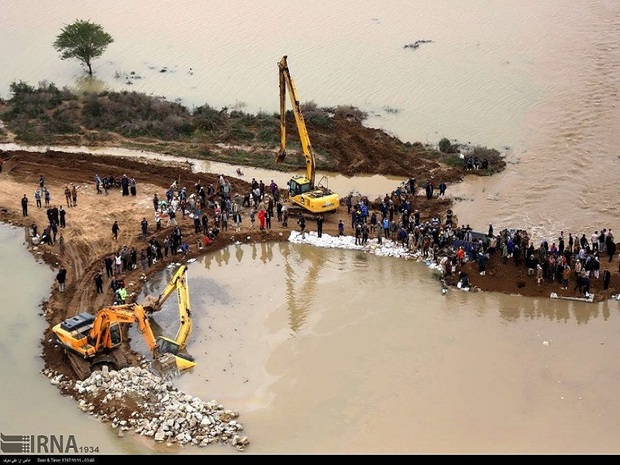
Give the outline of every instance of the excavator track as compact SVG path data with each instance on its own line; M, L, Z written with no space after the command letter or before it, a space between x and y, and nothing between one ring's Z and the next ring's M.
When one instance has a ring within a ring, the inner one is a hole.
M81 380L85 380L90 376L91 372L91 365L89 361L74 353L69 351L65 351L71 366L77 377Z
M66 353L72 368L76 375L81 380L85 380L95 371L106 365L112 370L119 370L130 365L126 357L121 350L115 350L111 352L99 355L92 361L85 359L74 353L66 350Z
M316 221L317 218L321 213L314 213L300 206L290 203L292 204L287 204L287 208L289 217L298 218L302 213L307 221ZM327 219L327 215L333 214L336 210L328 212L322 213L325 219Z

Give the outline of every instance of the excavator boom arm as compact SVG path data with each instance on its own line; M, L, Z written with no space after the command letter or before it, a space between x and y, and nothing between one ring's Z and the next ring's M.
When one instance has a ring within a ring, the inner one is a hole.
M280 150L276 161L280 163L283 162L286 154L286 82L282 68L282 61L279 64L279 78L280 100L280 134L281 138L280 145Z
M107 341L109 337L109 328L115 323L126 323L128 324L137 323L138 328L149 348L152 352L156 347L156 339L149 324L147 316L142 306L135 304L126 304L120 306L110 307L102 309L97 315L90 333L91 339L95 342L94 346L97 353L102 347L106 347Z
M189 293L189 286L187 278L187 265L181 265L185 268L181 276L177 280L176 284L179 312L180 322L180 326L176 337L176 341L179 345L179 350L185 350L190 333L192 329L192 323Z
M192 329L192 318L190 306L189 288L187 275L188 267L184 264L179 267L162 292L156 299L152 296L147 296L144 300L142 304L146 310L151 312L160 310L162 306L176 289L178 303L180 326L175 340L181 351L186 348L187 342Z
M170 296L173 292L179 288L179 281L186 281L187 265L181 265L167 284L163 291L159 295L155 302L152 304L154 312L155 311L159 310L163 304Z
M306 163L306 176L310 183L311 189L314 189L315 181L316 159L310 140L305 121L302 113L296 88L287 65L287 56L283 56L278 64L279 70L280 94L280 108L281 146L277 161L283 161L286 148L286 92L288 91L299 135L303 153Z

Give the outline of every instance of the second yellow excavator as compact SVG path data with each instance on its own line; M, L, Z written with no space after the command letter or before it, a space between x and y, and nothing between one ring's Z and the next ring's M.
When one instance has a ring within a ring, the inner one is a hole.
M303 115L301 111L300 104L295 85L290 73L287 62L287 56L283 56L278 64L279 70L280 102L280 122L281 146L275 161L280 163L284 161L286 154L286 94L288 90L299 135L303 154L306 162L306 176L295 175L288 181L289 199L292 203L300 207L306 212L316 214L336 211L340 203L340 199L338 195L327 188L319 185L315 185L316 158L310 140ZM288 213L293 213L290 208Z
M163 293L157 298L147 296L142 305L136 303L110 306L100 310L94 315L87 312L83 312L56 325L52 329L56 344L64 349L75 373L81 379L85 379L98 365L107 365L114 369L119 369L129 365L120 348L125 330L121 325L136 323L139 331L153 355L152 367L164 377L192 368L196 364L191 356L185 353L187 342L192 326L189 302L189 288L187 282L187 266L182 264L166 287ZM179 300L180 327L175 339L154 335L147 314L158 310L176 288Z
M170 280L162 292L157 298L147 295L141 304L148 313L153 313L161 310L162 305L176 289L179 314L180 324L174 343L178 346L178 351L184 351L187 345L187 341L192 330L192 323L189 293L189 286L187 278L187 265L181 265Z

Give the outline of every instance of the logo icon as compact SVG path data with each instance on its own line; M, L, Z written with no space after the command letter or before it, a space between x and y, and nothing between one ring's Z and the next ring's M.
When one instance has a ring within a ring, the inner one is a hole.
M31 453L31 443L29 435L7 435L0 433L0 449L5 453Z

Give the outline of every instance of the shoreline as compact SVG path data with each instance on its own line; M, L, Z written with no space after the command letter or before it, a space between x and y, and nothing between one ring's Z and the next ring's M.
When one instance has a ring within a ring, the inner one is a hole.
M68 271L67 289L62 293L52 281L48 299L41 303L48 326L41 337L42 355L45 367L43 373L53 379L61 375L63 379L77 380L63 351L51 343L51 326L82 311L99 309L112 304L110 291L97 295L93 280L95 273L103 268L102 259L123 246L142 248L145 244L141 237L140 218L154 214L150 195L164 192L170 180L182 179L183 185L192 186L194 182L216 183L218 174L209 173L189 173L186 167L99 156L84 160L78 155L49 152L38 154L21 153L12 170L0 173L0 220L9 226L22 227L26 234L32 220L43 226L46 220L45 209L31 205L26 216L21 215L19 200L24 191L32 192L37 184L40 173L45 173L55 203L62 205L62 192L66 183L75 183L78 189L79 206L68 207L65 252L61 255L58 245L25 245L32 256L56 270L61 263ZM235 232L232 226L220 232L210 245L200 248L196 244L203 239L202 231L194 233L191 220L178 217L179 223L191 248L187 256L177 255L156 262L143 271L140 267L123 272L131 299L141 293L147 281L166 268L171 261L183 263L237 243L296 242L298 228L291 218L288 228L272 221L273 229L262 231L244 216L241 232ZM478 274L475 262L467 262L458 269L470 275L471 291L496 292L548 299L558 288L555 283L538 285L534 277L528 276L525 267L516 267L512 260L502 264L500 254L495 254L487 263L485 275ZM118 189L111 190L108 196L96 193L92 180L93 173L104 169L127 174L138 174L138 195L125 198ZM415 197L416 205L420 206L424 220L452 206L451 200L434 198L430 200ZM389 240L391 246L378 255L389 255L426 262L433 273L441 273L438 263L421 259L420 252L409 252ZM325 238L338 236L338 219L344 219L349 232L352 218L342 203L337 213L329 216L324 225ZM609 299L620 290L620 273L615 272L607 294L594 290L596 303ZM162 241L171 228L164 226L160 232L152 225L147 238ZM444 276L438 283L438 293L447 287L458 288L454 276ZM109 230L113 219L119 219L121 226L119 241L114 241ZM125 348L132 365L139 365L143 359L127 344ZM366 247L357 247L367 253L382 252L373 236ZM244 181L234 180L235 192L244 192L249 186ZM58 383L61 394L74 396L69 384ZM316 225L309 221L308 238L316 236ZM346 242L350 243L354 237L347 233ZM569 291L562 296L574 297ZM107 277L104 288L111 282Z
M244 225L242 234L246 242L256 242L276 241L288 240L282 236L284 233L288 234L293 228L288 228L278 227L277 222L273 222L273 229L265 232L254 231ZM222 231L216 240L208 246L209 248L202 251L196 251L193 246L187 258L194 258L211 250L220 249L229 245L234 238L235 234L230 231ZM0 221L10 224L16 223L27 229L28 225L23 223L20 219L17 212L14 210L14 215L10 215L7 209L0 213ZM441 206L440 210L446 208L450 208L453 204L453 200L448 198L444 200L434 199L422 206L429 208ZM165 262L159 262L147 269L146 277L149 278L154 273L163 269ZM337 234L337 223L326 221L324 228L325 233ZM473 283L476 287L486 291L494 291L493 286L481 277L482 281L480 284ZM61 259L57 256L47 256L43 252L42 259L52 266ZM137 274L134 270L127 273L128 280L133 281L143 280L142 274L136 279ZM212 180L218 175L203 173L193 173L194 178L207 177L211 176ZM542 293L538 292L532 296L549 297L554 290L550 288L549 292ZM512 294L518 294L532 297L531 293L523 293L511 291L506 292L503 290L499 289L500 292ZM612 293L606 292L607 297L600 297L600 292L597 296L597 301L601 301L611 297ZM93 163L99 159L105 160L107 158L103 155L96 155L92 161ZM80 268L88 268L92 266L92 263L83 263ZM51 300L57 298L57 292L52 289ZM351 218L346 211L339 217ZM141 165L143 161L132 161L134 164ZM235 180L239 183L247 185L244 180ZM173 167L172 170L178 171L181 167ZM74 291L69 284L67 291ZM118 160L121 165L124 159L121 157ZM489 276L494 276L494 271L490 271ZM71 247L70 242L66 246ZM450 281L449 284L456 285ZM517 290L523 288L521 285ZM152 189L158 189L156 186ZM341 204L341 209L344 208ZM488 263L492 266L494 264ZM74 255L69 253L68 255Z

